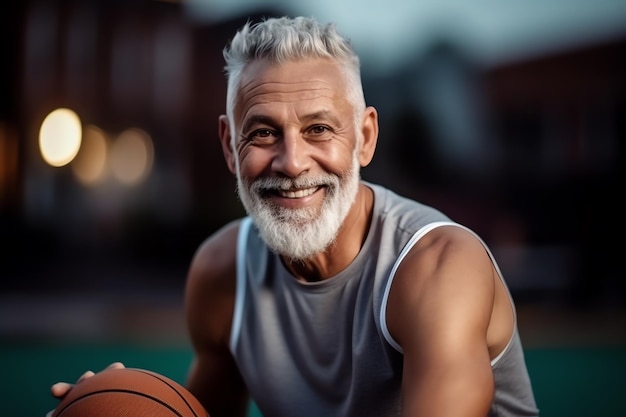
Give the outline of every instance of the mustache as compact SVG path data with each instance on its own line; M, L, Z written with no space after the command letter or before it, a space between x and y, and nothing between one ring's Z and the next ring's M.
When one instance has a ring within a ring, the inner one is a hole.
M305 176L294 178L268 177L260 178L252 182L249 187L252 192L260 193L269 192L275 190L291 190L318 187L324 186L332 189L338 186L340 182L340 178L337 176L329 174L321 174L323 175L309 176Z

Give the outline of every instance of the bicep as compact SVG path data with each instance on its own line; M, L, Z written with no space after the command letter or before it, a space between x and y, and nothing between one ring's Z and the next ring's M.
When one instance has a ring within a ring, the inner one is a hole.
M410 253L398 270L392 286L387 309L388 326L392 335L402 347L404 355L403 396L404 416L438 415L443 416L461 416L486 415L493 395L493 381L486 335L493 304L494 283L492 265L483 247L474 237L459 229L434 231Z

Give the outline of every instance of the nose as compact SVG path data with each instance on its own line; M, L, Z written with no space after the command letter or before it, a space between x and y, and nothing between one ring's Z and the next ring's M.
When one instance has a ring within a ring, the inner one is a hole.
M288 177L293 178L297 177L309 169L310 163L309 144L300 136L299 132L294 131L292 132L285 132L282 139L277 147L275 156L272 162L272 171L280 173Z

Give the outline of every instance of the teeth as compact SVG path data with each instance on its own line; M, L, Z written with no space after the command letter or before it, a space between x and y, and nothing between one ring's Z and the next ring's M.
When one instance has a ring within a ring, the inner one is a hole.
M279 193L282 197L289 198L301 198L310 195L315 192L317 188L309 188L305 189L301 189L293 191L294 190L280 190Z

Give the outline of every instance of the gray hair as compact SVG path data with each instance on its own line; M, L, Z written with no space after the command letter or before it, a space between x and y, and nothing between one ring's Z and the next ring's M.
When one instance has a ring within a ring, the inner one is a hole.
M223 49L223 55L226 62L225 69L228 81L226 110L232 129L234 106L242 72L247 64L256 60L268 60L277 64L311 58L328 58L333 59L340 64L348 85L348 99L355 107L355 115L365 110L365 103L361 81L359 57L355 52L349 40L343 37L338 33L334 24L321 24L312 18L302 17L281 17L267 19L255 24L247 23L237 32L229 44Z

